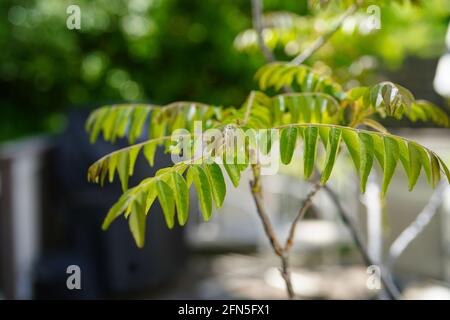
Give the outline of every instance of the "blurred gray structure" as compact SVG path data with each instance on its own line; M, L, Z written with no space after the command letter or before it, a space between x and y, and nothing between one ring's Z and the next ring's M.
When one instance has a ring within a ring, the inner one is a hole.
M41 181L43 159L50 146L48 139L44 138L33 138L0 146L0 248L1 282L4 289L3 296L8 299L30 299L32 295L32 282L33 266L41 251L40 235L41 213Z
M102 187L87 182L86 173L89 166L100 157L124 145L124 140L114 146L103 141L91 146L83 127L89 110L84 112L73 112L69 114L68 126L62 135L44 138L35 137L0 145L0 295L7 299L86 299L128 295L155 290L175 280L184 263L187 254L182 228L169 230L166 226L160 205L156 203L151 207L146 230L146 245L142 250L135 245L126 219L117 219L105 233L101 228L102 220L110 207L121 195L120 185L110 184ZM170 157L159 150L155 158L155 166L151 169L143 156L138 159L130 185L135 184L147 177L155 174L156 170L170 164ZM67 275L66 270L69 265L78 265L82 273L81 282L83 290L68 290L66 283Z

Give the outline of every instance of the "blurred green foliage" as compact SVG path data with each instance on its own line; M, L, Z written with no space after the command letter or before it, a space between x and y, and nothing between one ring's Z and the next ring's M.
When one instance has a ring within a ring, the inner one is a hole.
M3 16L0 22L0 82L3 92L0 99L0 140L37 132L56 130L61 123L61 115L68 106L98 106L107 102L136 101L150 101L154 103L166 103L177 99L202 101L219 104L239 103L253 84L252 76L257 67L263 63L261 57L249 58L233 49L233 40L237 33L251 25L249 2L245 0L233 1L212 0L204 1L160 0L80 0L76 1L54 0L31 0L23 1L1 0L0 11ZM69 30L66 26L66 7L71 4L77 4L81 9L81 30Z
M354 80L374 82L366 76L378 76L371 71L379 71L378 67L396 70L401 67L405 57L414 56L427 59L437 57L445 51L444 38L450 18L450 0L423 0L414 2L408 1L370 1L351 17L347 19L340 30L315 54L306 62L327 73L339 78L343 82L349 81L349 87L360 84ZM264 38L267 46L273 50L283 59L291 59L310 46L318 37L329 29L332 24L343 12L339 1L335 2L325 9L313 10L311 15L301 16L291 12L265 12L265 23ZM235 40L235 48L250 55L259 51L254 30L249 29L241 32ZM378 3L374 7L369 3Z
M236 105L240 104L249 90L254 87L253 76L256 69L264 63L260 53L247 55L234 49L233 44L236 36L242 31L251 27L250 0L95 0L1 0L0 5L0 83L2 90L0 101L0 141L34 133L57 131L64 123L64 113L70 106L85 107L94 107L102 104L127 101L150 101L154 103L165 103L176 100L194 100L213 104ZM449 12L438 8L441 15L433 17L436 27L431 34L418 31L417 37L406 32L402 25L409 20L408 29L411 25L421 28L407 16L388 14L384 22L389 26L392 20L392 45L381 48L381 53L401 58L410 51L401 49L394 41L408 42L419 51L428 48L428 37L443 37ZM266 11L288 10L300 15L307 13L307 0L264 0ZM67 7L75 3L81 7L81 30L70 30L66 27ZM328 65L347 67L354 57L345 50L346 59L342 60L342 56L325 55L328 51L324 47L323 58ZM358 47L377 46L374 38L361 43ZM334 45L343 45L347 40L334 39Z

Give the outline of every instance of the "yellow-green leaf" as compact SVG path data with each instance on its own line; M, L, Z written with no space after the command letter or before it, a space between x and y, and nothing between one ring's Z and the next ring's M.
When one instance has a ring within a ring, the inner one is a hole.
M129 227L135 241L136 245L141 249L144 245L145 241L146 219L146 215L144 211L143 205L138 201L134 201L131 206L132 206L131 212L129 218L128 217Z
M108 117L111 108L109 107L103 107L93 112L91 116L93 120L88 122L89 125L87 126L88 132L90 128L90 142L93 143L97 140L99 134L103 127L105 121ZM89 122L91 122L94 124L89 124Z
M235 187L238 187L240 179L240 171L237 165L233 163L227 163L227 159L225 155L224 154L223 160L223 164L226 171L232 183Z
M129 153L125 151L118 154L118 170L119 178L120 178L123 191L127 190L128 188L129 168Z
M103 230L107 230L112 222L117 218L127 209L129 202L129 196L132 190L127 190L111 208L106 215L102 224L102 228Z
M133 175L135 165L137 158L138 155L141 148L141 147L142 146L138 145L133 147L129 150L129 176Z
M131 106L122 109L119 116L117 120L117 123L115 127L115 131L113 133L113 142L115 141L116 137L122 137L126 134L126 130L129 122L130 122L130 115L132 112L134 108Z
M168 184L161 180L156 180L156 186L158 197L164 216L167 225L171 230L174 226L175 206L173 191Z
M171 180L172 178L171 184L173 185L173 189L177 211L177 216L179 224L182 226L186 223L188 218L189 204L189 191L186 182L182 176L176 172L171 173Z
M189 168L188 174L192 174L193 182L197 191L198 196L200 204L202 216L204 221L208 221L211 217L212 211L212 205L211 188L207 177L205 172L202 167L198 165L195 165Z
M155 183L152 183L151 187L150 187L146 198L145 205L145 213L147 214L149 211L157 196L157 190L153 184Z
M133 114L132 119L130 126L129 133L129 139L130 143L134 143L141 135L142 129L145 122L149 113L149 109L145 107L136 107Z
M118 162L118 158L116 154L112 155L111 156L108 160L109 179L109 182L112 183L114 178L115 171L117 167Z
M215 163L210 164L205 164L205 171L208 177L212 192L212 194L216 207L217 208L221 208L226 194L226 186L224 178L222 172L221 168Z
M120 111L116 108L111 108L107 118L105 120L103 127L103 131L104 137L106 141L113 141L114 139L113 134L115 130L118 116Z
M144 155L152 168L154 165L154 158L157 147L157 143L153 142L149 143L144 146L144 152L143 150Z

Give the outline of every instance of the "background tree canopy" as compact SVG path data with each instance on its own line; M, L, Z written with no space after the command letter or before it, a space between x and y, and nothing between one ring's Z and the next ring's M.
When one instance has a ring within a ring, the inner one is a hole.
M0 2L0 10L4 16L0 21L0 83L2 90L0 101L0 141L36 133L58 131L64 124L64 111L71 106L90 107L112 102L129 101L149 101L162 104L176 100L195 100L214 104L237 105L243 101L248 91L254 88L253 74L264 61L259 53L245 54L236 47L236 37L251 26L250 1L245 0L227 1L218 0L198 1L166 0L77 0L81 10L81 30L67 30L66 25L66 8L73 2L57 0L5 0ZM381 12L382 28L374 35L354 37L350 43L344 33L336 35L332 44L341 54L324 49L319 57L324 64L334 68L339 67L345 71L360 56L376 55L380 64L393 68L398 67L406 55L438 56L444 49L443 41L450 14L450 7L447 0L424 1L424 8L418 10L406 3L401 9L390 6ZM307 1L289 0L268 0L264 3L267 11L291 11L299 15L308 15ZM335 5L323 11L324 17L340 14ZM283 50L288 43L278 43L278 50ZM404 28L412 31L405 36Z

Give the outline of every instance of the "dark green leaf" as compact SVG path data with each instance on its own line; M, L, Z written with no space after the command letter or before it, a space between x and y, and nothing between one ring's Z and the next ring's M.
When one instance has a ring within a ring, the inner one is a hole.
M313 171L317 150L318 132L318 128L313 126L308 126L310 127L305 128L303 132L304 136L304 174L306 178L310 177Z
M429 183L431 183L432 174L431 169L431 165L429 156L425 149L416 143L412 142L410 144L410 148L414 148L417 152L419 154L419 158L422 166L423 166L425 172Z
M356 169L359 171L360 169L360 145L358 135L355 131L351 130L343 130L342 133L342 137L345 143L353 161Z
M329 137L327 147L325 168L322 174L321 181L322 184L325 184L327 180L328 180L334 166L338 151L341 140L341 129L337 128L331 128L329 132Z
M399 148L397 142L394 138L385 136L384 139L385 152L384 153L384 173L383 177L381 194L383 197L386 193L388 187L396 168L397 162L399 158Z
M440 175L440 168L439 161L435 155L431 153L430 154L431 160L432 178L432 185L434 189L438 184L441 178Z
M385 165L384 166L385 151L384 142L382 136L375 134L371 134L373 140L373 144L375 156L377 160L380 165L381 169L385 170L384 169Z
M361 132L359 134L359 138L361 142L360 145L360 157L359 155L360 163L360 184L361 192L364 193L366 189L367 180L373 165L374 149L372 136L370 134Z
M408 146L410 165L409 186L409 190L411 191L414 187L417 181L420 174L421 168L421 156L417 146L410 142L409 141Z
M450 172L448 168L444 162L440 157L437 157L440 163L440 164L443 169L449 183L450 183Z
M289 127L287 128L286 128L281 131L280 144L280 152L281 162L284 164L289 164L292 158L295 149L297 137L298 130L294 127Z

